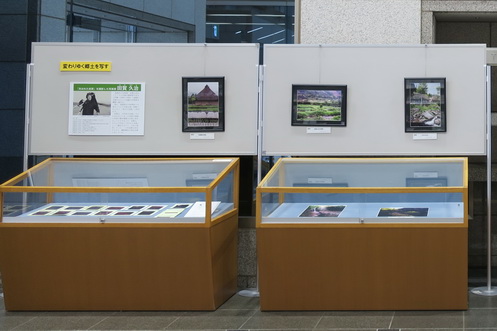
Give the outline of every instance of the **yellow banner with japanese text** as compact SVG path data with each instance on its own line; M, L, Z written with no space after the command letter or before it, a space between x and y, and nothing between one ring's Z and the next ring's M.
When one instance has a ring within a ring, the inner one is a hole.
M91 62L85 61L60 61L60 71L104 71L108 72L112 70L112 62L92 61Z

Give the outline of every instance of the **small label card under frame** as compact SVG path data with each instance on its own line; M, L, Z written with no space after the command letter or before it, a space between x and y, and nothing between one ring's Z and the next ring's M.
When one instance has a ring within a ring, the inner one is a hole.
M310 177L312 178L308 178L308 184L331 184L333 183L332 178L326 177Z
M438 138L438 134L436 133L416 133L414 134L413 135L413 140L437 140Z
M327 134L331 133L331 127L307 127L306 129L306 133L309 134Z
M414 178L438 178L438 172L436 171L425 171L423 172L414 172L413 175Z
M200 180L207 179L211 179L211 180L216 178L218 174L216 173L205 173L201 174L192 174L192 179Z
M190 139L193 140L214 140L215 138L215 134L213 133L190 133Z

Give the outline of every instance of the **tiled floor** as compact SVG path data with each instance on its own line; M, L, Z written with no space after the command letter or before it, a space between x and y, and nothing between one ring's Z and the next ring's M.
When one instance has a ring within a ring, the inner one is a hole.
M469 293L469 309L465 311L392 311L370 312L340 312L336 311L318 312L260 312L258 298L249 298L235 295L216 311L212 312L6 312L1 301L0 322L0 330L366 330L389 329L437 331L462 330L497 330L497 297L477 296Z

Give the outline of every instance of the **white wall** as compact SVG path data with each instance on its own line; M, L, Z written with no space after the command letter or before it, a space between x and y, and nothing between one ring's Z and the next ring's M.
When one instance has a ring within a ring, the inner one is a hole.
M167 155L255 155L257 151L258 64L259 60L259 44L140 44L102 43L33 43L33 60L34 66L31 85L31 103L29 153L35 155ZM68 135L70 82L126 82L142 82L146 83L144 136L84 136ZM215 140L192 140L189 132L182 132L182 77L214 77L225 76L225 132L215 132ZM83 61L112 61L112 72L59 72L60 61Z
M263 145L265 155L390 155L485 155L486 129L485 96L485 45L389 45L385 46L279 45L265 45L264 52ZM347 127L332 127L330 133L318 134L307 133L305 126L291 126L292 85L347 85ZM437 134L434 140L416 140L414 134L405 132L404 78L438 77L446 78L447 131Z

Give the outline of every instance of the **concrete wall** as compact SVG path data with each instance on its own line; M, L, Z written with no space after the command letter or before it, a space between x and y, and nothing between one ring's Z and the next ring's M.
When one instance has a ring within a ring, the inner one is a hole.
M307 44L381 44L420 43L421 17L421 0L300 0L300 42Z
M296 0L296 33L301 43L312 44L387 44L410 43L436 43L436 17L437 13L497 13L497 1L457 0ZM470 29L466 34L471 33Z

